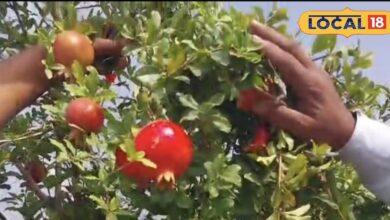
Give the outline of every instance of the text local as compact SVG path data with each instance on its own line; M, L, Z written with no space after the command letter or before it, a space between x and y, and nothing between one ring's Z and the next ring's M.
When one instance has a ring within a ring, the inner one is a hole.
M337 30L342 29L366 29L362 24L362 20L360 15L310 15L308 19L309 19L308 26L309 24L309 29L328 29L330 25L332 28ZM321 17L317 21L315 26L313 26L313 18L315 18L316 17ZM347 17L347 19L340 19L343 17ZM353 21L355 20L352 18L356 18L357 21Z

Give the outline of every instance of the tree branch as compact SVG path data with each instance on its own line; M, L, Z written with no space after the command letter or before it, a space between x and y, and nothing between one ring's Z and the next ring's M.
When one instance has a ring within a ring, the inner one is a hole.
M62 183L55 185L55 201L54 199L55 205L55 211L56 209L58 213L64 213L64 209L63 211L61 204L62 198L63 197L62 194L61 187ZM59 169L57 164L56 163L55 170L55 174L58 175L59 175Z
M35 182L30 174L23 166L20 162L15 162L15 166L18 168L26 182L27 187L31 189L41 201L46 202L50 199L49 198L46 194L43 193L39 187Z
M7 220L7 219L1 212L0 215L0 220Z
M1 144L8 143L13 143L11 142L27 139L34 137L39 136L49 131L49 129L45 129L40 131L39 131L35 133L29 132L26 133L21 135L20 136L15 138L9 139L0 140L0 147L1 145Z

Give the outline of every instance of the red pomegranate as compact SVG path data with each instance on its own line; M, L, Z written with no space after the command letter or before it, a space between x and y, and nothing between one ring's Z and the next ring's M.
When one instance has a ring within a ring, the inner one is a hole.
M270 139L270 134L267 128L263 126L262 126L258 128L257 128L255 132L254 138L250 143L244 150L244 151L252 153L258 153L264 150L266 147Z
M38 183L42 182L47 175L47 170L43 163L41 161L37 160L33 161L32 161L26 165L26 168L27 170L30 174L33 180L37 183Z
M116 164L125 175L133 179L142 187L152 181L157 183L157 187L161 189L173 188L175 184L175 180L181 177L186 171L192 162L193 152L193 147L191 139L180 125L168 120L157 120L148 124L139 131L135 138L135 147L137 151L145 151L145 157L157 165L157 168L148 167L139 162L128 162L126 153L121 148L117 148L116 153Z
M104 119L104 112L102 107L93 100L89 98L83 97L85 98L79 98L74 100L70 102L66 110L66 120L69 124L73 124L87 132L91 132L98 133L101 129L103 125Z
M93 64L95 54L93 44L91 40L86 36L76 31L65 31L57 35L53 45L53 49L55 60L56 62L64 65L70 67L73 63L76 59L81 65L86 66Z

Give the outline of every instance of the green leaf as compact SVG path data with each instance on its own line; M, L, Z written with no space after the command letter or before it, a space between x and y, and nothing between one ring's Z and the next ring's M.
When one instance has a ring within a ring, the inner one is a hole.
M194 45L193 41L189 40L182 40L181 43L186 45L190 47L192 49L196 51L198 51L198 48Z
M60 151L66 153L67 151L64 145L56 140L52 139L50 139L50 143L57 147Z
M219 195L218 189L214 186L212 186L214 185L210 186L208 190L210 194L210 199L217 198Z
M180 122L187 121L193 121L199 119L199 116L198 111L194 110L192 110L190 111L181 118Z
M374 54L370 53L366 55L361 57L358 57L352 65L352 68L359 68L366 69L372 66L373 56L373 55Z
M112 100L116 98L117 96L116 92L112 90L108 89L103 89L105 90L102 90L98 93L93 96L98 103L103 103L101 102Z
M182 75L178 75L180 76L175 76L174 79L184 82L187 84L190 84L190 80L189 77Z
M136 154L137 152L134 145L134 141L130 139L125 139L123 143L123 144L120 145L120 148L127 153L127 157L129 158L126 158L130 161L134 160L136 158Z
M89 72L89 73L85 78L85 82L86 86L88 89L90 94L93 95L94 95L99 87L99 81L100 81L98 77L98 73L96 69L94 67L88 66L87 69Z
M312 54L314 54L327 50L332 51L336 45L337 37L336 35L318 35L315 40L312 47Z
M281 137L285 143L288 148L289 152L290 151L292 150L294 146L294 142L293 138L292 138L284 132L282 130L281 135Z
M137 77L138 80L145 85L150 86L148 87L153 87L161 77L161 74L150 74L146 75L142 75Z
M53 77L53 72L49 69L45 69L45 74L48 79L52 79Z
M266 166L267 166L271 165L274 160L275 160L276 156L277 155L272 155L267 157L265 156L258 156L256 157L256 161Z
M142 164L148 167L155 169L157 169L157 164L156 164L150 160L146 158L142 158L140 161Z
M226 197L225 198L219 199L218 198L218 202L215 205L215 209L223 212L226 210L228 210L234 206L234 200L232 198Z
M220 93L213 95L208 102L212 105L212 107L221 105L223 102L225 98L225 95L221 93Z
M278 220L279 218L278 219L278 214L279 213L275 212L273 214L269 216L266 220Z
M66 161L70 160L69 155L65 152L60 152L57 157L56 160L56 161L60 163Z
M271 16L267 22L269 26L273 26L273 25L278 23L282 21L288 20L288 12L287 8L278 8L280 9L273 10Z
M109 210L111 211L115 211L119 209L120 207L120 202L118 198L117 197L113 197L110 202L109 205Z
M214 51L216 52L211 53L211 58L216 62L224 66L227 66L230 62L230 58L229 51L227 50L221 49L223 50Z
M80 97L82 97L87 96L88 92L87 88L85 86L81 86L74 84L65 84L64 86L66 90L70 93L71 96Z
M107 220L117 220L118 219L114 213L109 212L108 214L107 212L106 219Z
M175 73L178 69L182 67L186 60L186 54L184 49L180 47L175 47L174 51L172 53L173 56L169 59L169 61L167 65L167 73L169 74L171 74Z
M176 202L177 206L184 209L188 209L192 207L193 203L190 197L189 197L183 192L179 192L178 195L177 199L176 197Z
M156 74L160 75L160 70L156 66L150 65L144 65L146 66L142 66L142 67L135 71L134 75L139 76L145 75Z
M65 139L66 146L69 151L73 154L75 154L76 150L73 146L73 145L70 141Z
M334 209L334 210L338 210L338 205L334 202L326 198L319 196L314 196L313 198L317 199L323 202L329 206L330 207Z
M107 205L104 200L94 195L90 195L89 198L90 199L98 204L99 207L105 210L109 210L109 209Z
M199 77L202 75L202 69L200 65L189 65L189 69L190 69L194 76Z
M188 94L184 95L180 93L178 94L177 95L181 104L186 107L196 110L198 109L198 104L194 98L190 95Z
M211 118L213 124L221 131L227 133L229 133L231 129L231 125L229 120L227 118L220 114L213 114Z
M242 186L241 185L241 177L239 174L241 167L238 165L231 165L224 169L223 172L219 175L222 175L219 177L227 182L232 183L238 187Z
M309 205L311 204L307 204L305 205L304 205L294 210L290 211L283 212L286 214L289 215L297 216L301 216L305 214L309 211L311 206Z
M161 24L161 17L159 13L160 12L154 11L152 11L151 14L151 18L153 22L154 25L157 29L160 28Z
M252 173L247 173L244 175L244 179L245 179L257 185L257 186L261 186L261 179L260 181L259 177Z
M77 61L74 61L74 62L71 67L72 74L75 78L77 82L81 85L83 85L84 84L85 76L82 65Z

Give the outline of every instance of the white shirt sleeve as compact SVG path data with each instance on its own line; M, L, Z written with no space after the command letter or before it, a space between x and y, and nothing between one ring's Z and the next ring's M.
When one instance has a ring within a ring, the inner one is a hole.
M369 118L363 114L358 112L357 115L357 119L354 131L350 139L344 147L339 151L339 155L342 161L352 165L357 172L362 182L371 192L375 194L377 198L387 203L390 203L390 127L382 123Z

